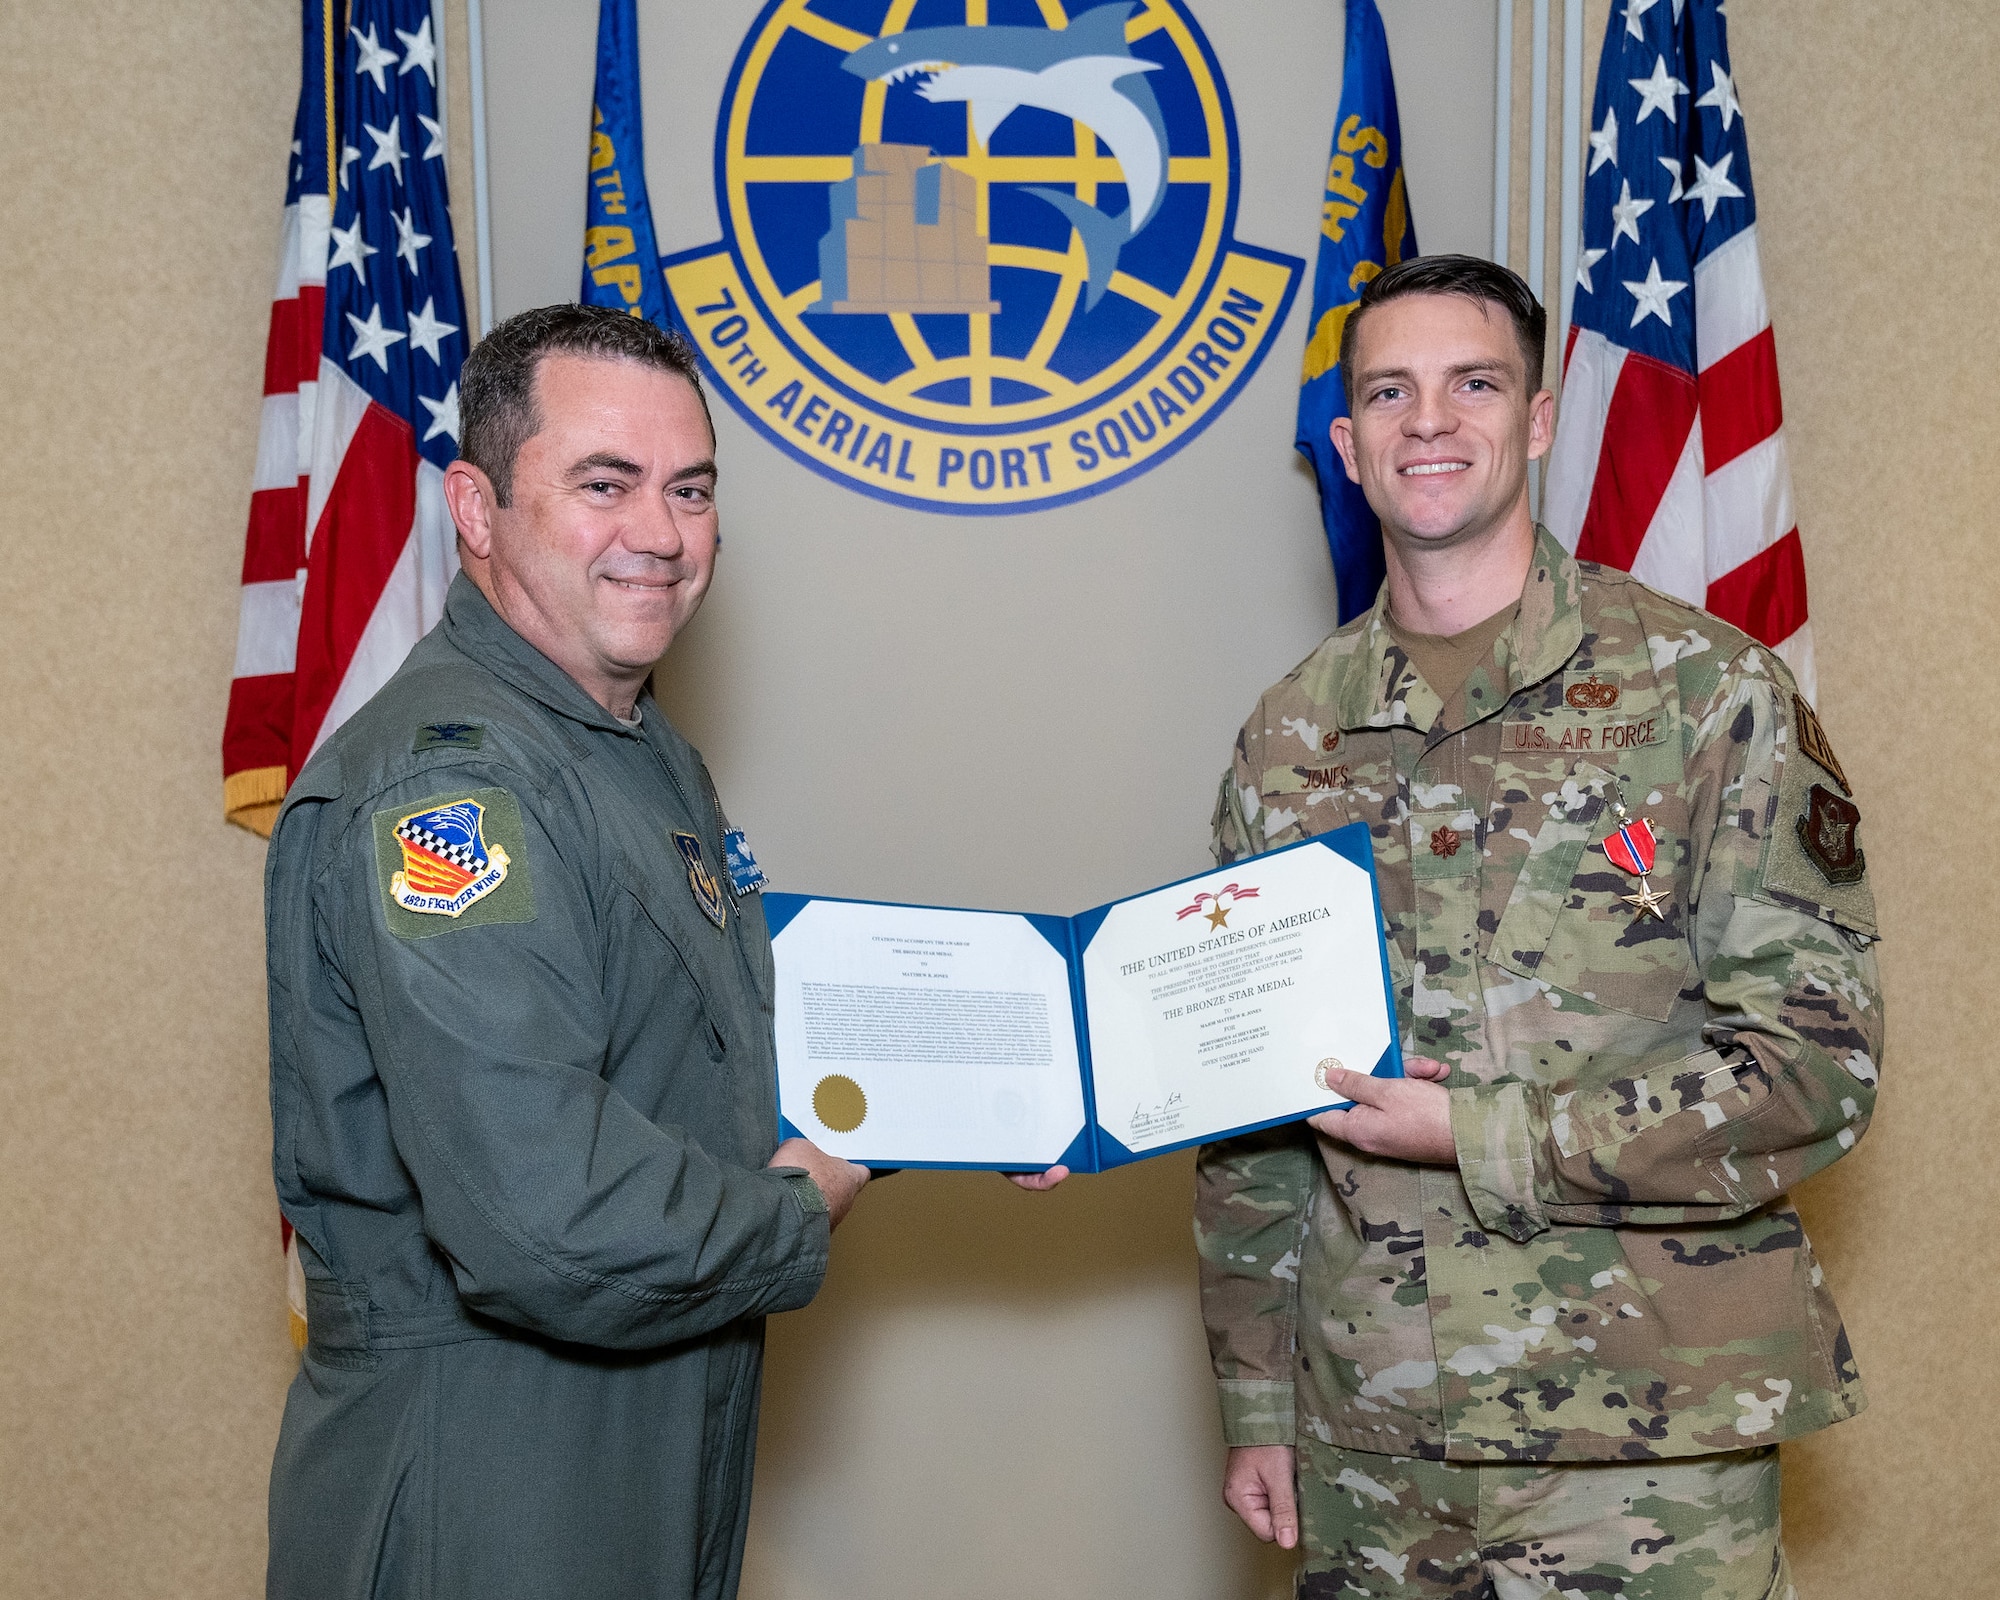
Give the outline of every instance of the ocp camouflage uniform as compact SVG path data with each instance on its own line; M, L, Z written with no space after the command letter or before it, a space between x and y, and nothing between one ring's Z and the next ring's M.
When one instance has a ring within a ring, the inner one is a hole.
M1448 1063L1457 1170L1370 1157L1293 1126L1205 1148L1199 1164L1196 1218L1204 1309L1229 1445L1317 1443L1452 1463L1647 1460L1760 1447L1853 1415L1864 1402L1845 1331L1786 1190L1851 1149L1871 1116L1882 1036L1873 911L1844 775L1781 661L1734 629L1615 572L1575 561L1541 531L1518 618L1448 703L1441 703L1390 636L1385 597L1266 694L1240 735L1214 818L1219 863L1359 821L1371 828L1404 1049ZM1638 918L1621 897L1639 887L1602 852L1621 804L1655 831L1664 919Z

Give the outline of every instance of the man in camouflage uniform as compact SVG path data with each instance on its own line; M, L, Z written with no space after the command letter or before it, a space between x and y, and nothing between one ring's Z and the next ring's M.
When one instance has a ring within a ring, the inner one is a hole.
M1239 736L1214 819L1219 863L1361 821L1372 833L1408 1078L1339 1077L1355 1108L1204 1149L1195 1211L1204 1307L1230 1453L1224 1497L1262 1538L1304 1543L1300 1595L1786 1596L1791 1584L1779 1541L1776 1443L1854 1414L1864 1402L1846 1335L1787 1190L1851 1149L1871 1116L1882 1037L1873 909L1844 773L1781 661L1739 632L1624 575L1573 559L1528 516L1526 467L1548 447L1552 398L1529 381L1542 370L1543 313L1522 281L1491 263L1442 256L1408 261L1373 280L1347 326L1342 357L1353 417L1335 423L1335 443L1384 523L1389 578L1379 601L1266 693ZM1650 875L1620 869L1619 851L1657 839ZM1476 645L1455 682L1451 646Z

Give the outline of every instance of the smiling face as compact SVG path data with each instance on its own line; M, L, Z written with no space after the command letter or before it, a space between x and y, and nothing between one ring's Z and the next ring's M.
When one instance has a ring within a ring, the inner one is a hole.
M1441 550L1482 541L1513 522L1527 523L1527 469L1550 445L1553 397L1531 380L1512 321L1503 307L1463 295L1412 293L1369 308L1353 337L1353 416L1333 422L1333 439L1351 478L1360 484L1391 545L1403 550Z
M610 711L627 716L650 670L698 607L712 576L718 532L712 435L699 395L684 377L632 360L550 355L539 363L533 388L540 429L522 443L513 465L511 506L500 507L485 473L463 461L453 463L445 481L467 571L505 620Z

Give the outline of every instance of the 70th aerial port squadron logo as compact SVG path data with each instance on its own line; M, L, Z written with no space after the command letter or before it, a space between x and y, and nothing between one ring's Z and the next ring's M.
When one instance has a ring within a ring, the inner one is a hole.
M1096 494L1147 469L1192 439L1241 390L1286 314L1304 264L1233 240L1239 156L1229 95L1207 43L1181 0L1120 0L1070 15L1063 0L774 0L751 27L724 93L715 149L724 241L665 262L675 311L736 409L784 450L831 478L891 502L953 513L1014 513Z

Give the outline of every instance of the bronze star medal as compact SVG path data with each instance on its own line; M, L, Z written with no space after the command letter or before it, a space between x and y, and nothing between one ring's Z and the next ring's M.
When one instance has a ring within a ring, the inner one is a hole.
M1648 876L1656 860L1656 840L1649 822L1645 818L1630 819L1621 804L1615 807L1620 826L1602 843L1601 848L1612 863L1639 879L1639 892L1618 897L1625 903L1634 907L1635 921L1649 916L1665 922L1668 897L1652 890Z

